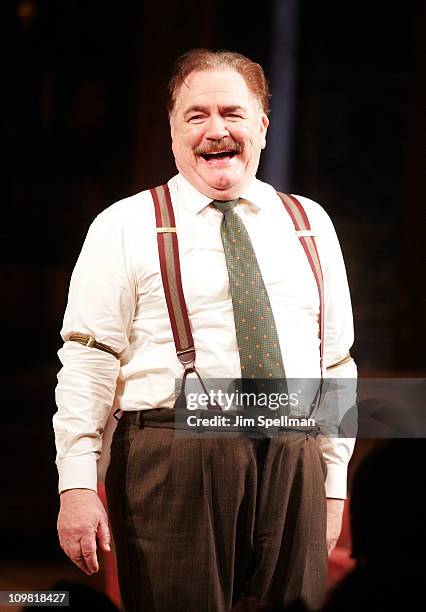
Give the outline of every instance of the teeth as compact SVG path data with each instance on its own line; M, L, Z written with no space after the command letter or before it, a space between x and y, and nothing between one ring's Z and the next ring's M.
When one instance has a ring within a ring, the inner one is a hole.
M217 152L205 153L202 155L209 157L221 156L230 155L234 154L234 151L220 151L222 152Z

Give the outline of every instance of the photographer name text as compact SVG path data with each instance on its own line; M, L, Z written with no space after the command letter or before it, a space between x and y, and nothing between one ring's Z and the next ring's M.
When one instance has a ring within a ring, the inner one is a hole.
M309 427L316 427L316 420L312 418L306 418L292 417L285 415L278 417L270 417L260 414L255 417L245 417L241 415L228 416L222 415L215 415L211 417L202 417L192 414L185 419L188 427L230 428L235 427L244 428L259 427L267 429L271 427L284 427L288 428Z

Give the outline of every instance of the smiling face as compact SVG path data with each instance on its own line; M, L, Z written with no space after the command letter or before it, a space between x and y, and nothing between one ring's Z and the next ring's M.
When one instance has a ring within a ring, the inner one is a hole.
M213 199L226 200L239 198L255 175L258 167L261 150L266 146L265 138L268 125L267 116L262 111L259 103L248 88L244 79L238 72L230 69L218 70L214 69L192 72L177 92L175 105L170 117L172 147L177 168L197 190Z

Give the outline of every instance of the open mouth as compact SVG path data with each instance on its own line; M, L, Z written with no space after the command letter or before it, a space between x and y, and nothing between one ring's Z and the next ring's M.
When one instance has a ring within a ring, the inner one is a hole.
M225 151L210 153L205 153L201 154L204 160L209 161L213 160L226 159L232 159L236 154L237 156L237 152L232 150L229 150Z

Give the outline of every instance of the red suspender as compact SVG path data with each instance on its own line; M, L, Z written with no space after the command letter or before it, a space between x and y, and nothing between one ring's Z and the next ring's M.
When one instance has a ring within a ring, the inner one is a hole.
M193 370L195 365L195 349L182 287L178 247L174 214L169 190L167 185L163 185L150 190L154 202L157 232L157 237L160 265L165 296L176 349L177 357L186 370Z
M167 185L163 185L150 190L154 202L157 232L157 238L161 272L166 301L178 359L186 370L194 370L196 352L191 331L182 285L174 214L169 190ZM317 284L320 303L320 357L321 373L323 368L324 342L324 287L322 270L316 244L308 218L302 205L294 196L277 192L281 199L292 221L313 273Z
M277 192L283 203L295 227L296 232L307 257L309 263L316 281L319 296L320 306L320 359L321 375L322 377L324 350L324 283L322 270L319 256L313 232L312 232L308 218L302 205L295 197L288 194Z

